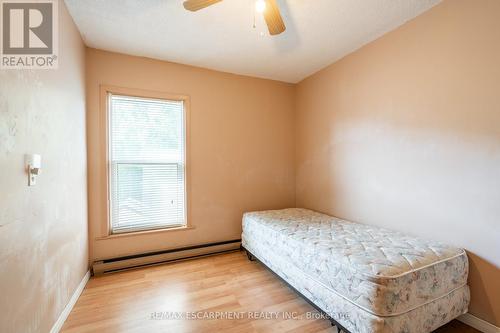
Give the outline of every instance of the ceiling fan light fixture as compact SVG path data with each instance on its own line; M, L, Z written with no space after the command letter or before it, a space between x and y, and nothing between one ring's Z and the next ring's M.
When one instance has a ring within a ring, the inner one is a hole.
M255 8L258 13L262 13L264 12L266 8L266 4L265 0L256 0L255 4Z
M280 34L286 30L286 27L284 23L276 0L255 0L254 25L255 28L255 17L257 12L262 14L266 23L269 32L272 36ZM221 2L223 0L186 0L182 3L185 9L191 11L197 11L217 3Z

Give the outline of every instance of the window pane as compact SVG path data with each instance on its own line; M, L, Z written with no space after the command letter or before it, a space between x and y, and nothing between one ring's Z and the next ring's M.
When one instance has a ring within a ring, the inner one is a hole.
M129 97L110 95L110 154L111 222L113 233L185 225L184 124L183 102Z
M114 223L113 228L116 232L120 229L154 228L158 227L184 224L183 217L184 217L183 169L177 164L120 164L115 164L116 192L113 208L113 217Z
M111 117L112 147L111 153L113 160L132 161L150 161L179 162L183 161L184 142L183 137L183 102L136 98L120 96L112 96L111 101L112 112Z

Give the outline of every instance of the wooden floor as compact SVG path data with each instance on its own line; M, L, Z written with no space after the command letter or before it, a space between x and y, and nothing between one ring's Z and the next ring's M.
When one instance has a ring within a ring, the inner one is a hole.
M315 310L311 306L276 277L257 262L249 262L242 251L227 254L139 269L91 278L63 327L62 332L145 332L149 333L162 332L302 332L336 332L328 320L304 318ZM476 333L480 332L457 321L453 321L435 332L444 333ZM211 316L226 316L222 319L205 318ZM261 313L267 313L273 318L263 318ZM182 315L185 319L173 318ZM203 317L196 321L196 316Z

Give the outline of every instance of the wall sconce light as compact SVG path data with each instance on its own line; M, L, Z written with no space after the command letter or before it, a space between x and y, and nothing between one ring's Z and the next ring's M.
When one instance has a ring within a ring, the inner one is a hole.
M40 174L41 164L41 156L37 154L26 154L25 157L25 163L28 174L28 186L32 186L36 185L36 177Z

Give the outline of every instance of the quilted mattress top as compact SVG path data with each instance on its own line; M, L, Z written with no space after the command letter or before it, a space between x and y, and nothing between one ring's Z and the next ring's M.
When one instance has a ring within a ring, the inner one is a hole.
M293 264L305 273L354 303L373 313L381 316L394 315L407 311L445 295L453 290L466 284L468 272L468 261L464 250L435 241L416 238L397 231L347 221L305 209L293 208L289 209L244 213L242 239L244 247L264 255L268 251Z
M291 238L305 240L309 243L313 243L318 255L330 255L360 273L370 276L381 278L393 278L422 268L464 253L463 249L458 248L430 240L425 240L387 229L347 221L305 209L297 208L291 208L282 210L266 211L248 213L253 219L265 221L266 227L274 229Z

